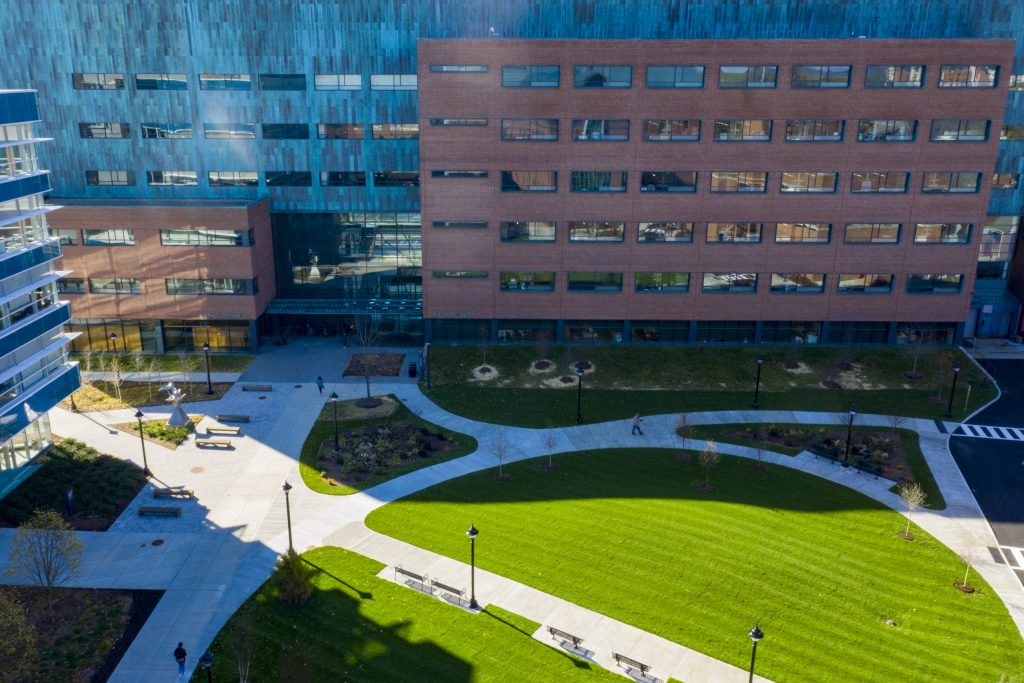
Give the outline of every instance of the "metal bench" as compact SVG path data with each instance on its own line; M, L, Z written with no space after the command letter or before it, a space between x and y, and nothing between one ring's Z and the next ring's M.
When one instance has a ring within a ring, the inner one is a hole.
M431 583L432 588L440 589L442 591L451 595L460 605L465 600L466 590L453 587L440 582L435 579Z
M205 429L208 434L235 435L240 435L240 427L234 426L229 426L219 425L217 426L210 426Z
M201 448L208 447L229 448L233 448L231 441L219 438L197 438L195 441L196 446Z
M242 391L251 392L269 392L273 391L272 385L262 384L244 384L242 387Z
M218 415L214 418L219 422L227 422L250 423L250 416L237 414L226 414L224 415Z
M583 639L579 637L551 626L548 626L548 631L552 637L561 639L563 642L571 640L573 649L579 649L580 645L583 641Z
M432 593L432 589L430 586L430 581L428 575L425 574L421 575L405 569L400 566L402 565L395 565L395 580L398 581L397 576L400 574L413 580L421 584L426 591Z
M166 516L181 517L181 508L176 506L144 506L139 508L138 513L139 517L146 516Z
M153 490L153 498L185 498L190 499L194 498L194 493L192 489L178 488L158 488Z
M639 670L642 677L646 676L648 671L650 670L650 666L624 655L613 652L613 658L619 666L625 664L629 667Z

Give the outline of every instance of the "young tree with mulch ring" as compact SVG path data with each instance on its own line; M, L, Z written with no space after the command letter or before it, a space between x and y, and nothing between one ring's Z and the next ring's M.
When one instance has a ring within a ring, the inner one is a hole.
M549 456L547 465L545 467L548 471L555 469L556 465L553 463L552 454L557 442L556 440L555 433L550 429L545 433L544 444Z
M919 507L925 504L927 496L922 487L916 482L905 482L898 487L900 496L907 508L908 512L907 526L905 530L899 534L903 538L908 541L915 541L915 536L910 533L910 525L913 512Z
M499 481L507 480L510 476L503 474L503 463L508 454L509 446L506 435L506 431L503 428L499 430L492 443L492 447L498 462L499 468L495 479Z
M701 466L705 469L706 477L705 482L699 485L700 490L707 492L714 491L714 486L709 482L710 471L720 460L720 455L717 449L715 442L707 440L703 451L701 452L699 460Z

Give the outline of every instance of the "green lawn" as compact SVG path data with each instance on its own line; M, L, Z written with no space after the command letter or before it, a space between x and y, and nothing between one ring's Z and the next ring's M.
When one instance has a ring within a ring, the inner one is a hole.
M309 551L303 556L320 570L313 596L301 607L286 606L276 596L276 590L267 583L236 612L215 639L211 649L216 659L211 673L214 681L238 680L238 659L251 652L250 680L254 682L285 681L321 682L354 681L467 683L541 681L622 681L619 676L531 639L538 624L494 607L476 615L374 576L384 565L342 549L329 547ZM191 680L204 683L206 674L198 669Z
M1024 672L1024 646L1001 600L976 576L971 576L980 593L965 596L952 585L963 576L963 564L951 551L917 528L914 543L897 537L906 519L860 494L836 484L780 466L754 473L749 460L727 457L710 473L712 494L696 489L705 476L694 458L686 464L675 459L676 450L622 449L561 454L556 471L544 471L537 459L505 466L511 480L497 483L489 470L448 481L376 510L366 520L370 528L449 556L469 559L464 530L471 521L478 527L477 565L743 667L749 665L750 645L746 633L757 622L766 634L758 654L758 671L775 681L918 681L998 681L1001 674Z
M927 508L937 510L945 509L946 505L941 492L921 451L918 434L913 430L871 427L853 427L854 431L867 432L887 431L898 433L914 480L921 485L927 495ZM693 439L705 439L748 446L759 445L754 440L726 434L726 432L742 431L749 427L758 426L750 424L718 424L714 425L693 425ZM781 429L814 429L821 427L828 429L836 429L837 425L820 425L779 423L777 427ZM798 454L801 449L770 443L763 446L765 449L792 455Z
M332 495L346 495L363 490L412 471L471 453L477 448L477 442L473 437L445 429L419 418L393 397L388 397L396 402L395 410L388 416L365 419L353 418L354 412L347 407L343 410L339 405L338 432L343 433L348 430L371 426L410 424L444 434L446 438L459 444L456 449L428 458L418 458L404 463L383 474L376 475L355 485L330 485L321 477L316 465L318 449L325 439L333 437L334 427L332 410L329 401L311 429L303 445L300 455L300 472L305 485L316 492Z
M907 380L902 373L913 366L907 349L877 348L862 350L826 347L804 347L794 351L783 348L709 347L576 347L574 359L583 354L596 368L584 377L582 414L587 423L628 418L638 411L645 414L749 408L753 397L757 356L764 357L759 405L763 409L823 410L845 412L855 402L858 411L940 419L945 411L954 362L960 362L962 368L953 415L961 418L967 383L972 383L969 412L996 396L996 390L966 356L954 349L924 349L918 363L921 380ZM489 347L486 360L498 371L495 380L474 380L471 370L483 362L480 347L432 345L430 398L449 411L477 420L527 427L563 426L575 423L577 395L575 383L551 388L559 376L570 375L568 347L550 347L544 355L558 365L553 371L539 376L528 371L539 350L528 346ZM786 360L799 364L796 370L785 369Z

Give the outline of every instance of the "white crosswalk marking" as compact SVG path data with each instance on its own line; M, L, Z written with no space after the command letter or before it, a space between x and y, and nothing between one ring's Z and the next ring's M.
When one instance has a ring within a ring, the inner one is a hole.
M999 547L1011 567L1018 569L1024 568L1024 548L1003 546Z
M1009 427L1001 427L966 424L962 424L952 431L953 435L1009 441L1019 441L1024 445L1024 432L1021 428Z

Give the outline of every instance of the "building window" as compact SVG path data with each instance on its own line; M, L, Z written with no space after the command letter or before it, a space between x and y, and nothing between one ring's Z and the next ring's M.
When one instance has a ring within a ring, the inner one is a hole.
M476 221L474 220L452 220L450 221L432 221L432 228L455 229L486 229L489 223L485 220Z
M502 139L514 141L553 141L558 139L558 133L559 123L558 119L526 118L528 119L502 119Z
M404 91L413 91L417 90L417 74L371 74L370 79L370 84L371 90Z
M121 139L130 138L130 125L126 122L119 123L83 122L79 124L80 137L85 138L108 139Z
M256 123L203 123L205 139L254 139L256 136Z
M1016 74L1010 76L1008 86L1009 90L1014 91L1024 91L1024 74Z
M764 224L757 222L727 223L710 222L707 226L707 242L720 242L760 243Z
M925 65L867 65L865 77L865 88L923 88Z
M1003 216L988 216L982 230L977 269L977 277L984 280L1005 279L1008 274L1008 267L1015 249L1019 224L1019 216L1001 215Z
M754 321L731 321L698 320L696 324L696 330L695 341L702 343L747 343L753 340L756 325Z
M62 278L57 281L57 290L58 294L65 294L76 295L85 294L85 282L83 278Z
M453 117L451 118L430 118L430 126L488 126L488 118L465 118Z
M983 119L938 119L932 121L930 141L984 141L988 139L990 121Z
M640 192L678 192L689 193L696 192L697 184L697 173L692 171L659 171L642 171Z
M74 88L85 90L120 90L125 88L125 78L124 73L85 73L77 72L72 74Z
M573 292L621 292L623 278L622 273L608 272L569 272L568 277L568 291Z
M89 289L92 294L105 294L130 295L141 294L141 284L140 280L133 278L116 277L114 278L89 278Z
M852 173L851 193L906 193L908 188L909 172L892 171L884 172L873 172L864 171Z
M912 274L907 275L906 292L912 294L957 294L961 292L963 274Z
M181 229L160 230L160 240L162 246L186 246L219 247L251 246L254 242L254 233L252 229L244 230L214 229L200 228L183 228Z
M193 186L197 185L197 175L195 171L152 170L154 171L147 171L147 182L149 186Z
M100 246L104 247L125 246L135 246L135 231L131 229L106 228L108 229L83 229L83 244L86 246Z
M775 243L782 243L822 244L830 242L832 223L777 223L775 234Z
M704 77L705 67L701 65L680 65L676 66L647 66L646 87L651 88L702 88L704 84Z
M714 122L714 140L719 141L770 141L772 131L772 119L753 119L749 120L731 119L726 120L718 119Z
M845 122L840 119L803 119L801 120L788 120L786 126L786 141L816 141L839 142L843 140Z
M264 139L304 140L309 138L309 128L307 124L273 123L264 123L262 126Z
M767 186L767 172L711 172L711 192L732 193L765 193Z
M693 241L694 222L640 222L638 230L638 242L645 243L661 243L668 242L689 243Z
M574 70L574 86L578 88L631 88L632 65L575 65Z
M502 69L502 87L511 87L554 88L559 87L560 69L559 65L504 65Z
M516 291L547 292L554 291L555 277L555 272L537 272L503 271L500 274L500 290L505 291Z
M365 138L365 126L360 124L326 123L328 124L318 124L317 129L319 139L341 139L360 140Z
M165 280L165 290L168 295L241 295L252 296L258 292L256 279L219 278L204 278L196 279L170 278Z
M897 223L848 223L845 227L845 243L894 244L899 243L901 224Z
M191 123L158 123L148 122L141 124L141 130L142 138L147 139L193 139L193 131Z
M506 192L553 192L557 191L557 171L501 171L501 191Z
M419 138L419 124L415 123L398 123L394 124L372 124L371 130L373 139L415 140Z
M362 90L362 78L360 74L314 74L314 89L320 91Z
M487 178L489 174L487 170L431 170L431 177L438 178Z
M758 277L756 273L703 273L702 291L706 293L755 293L757 289L757 281Z
M201 90L251 90L252 82L250 74L200 74L199 79Z
M908 119L859 119L858 124L858 142L911 142L915 140L917 121Z
M836 188L838 172L782 172L780 191L786 193L834 193Z
M1024 125L1013 125L1010 124L1002 126L1000 134L1000 141L1019 141L1024 140Z
M259 78L260 90L267 91L306 91L306 76L303 74L259 74Z
M60 246L78 246L78 229L52 228L50 230L52 236L57 238Z
M627 172L623 171L572 171L570 191L575 192L627 192Z
M940 70L938 87L943 88L993 88L997 87L999 69L998 65L943 65Z
M136 90L187 90L187 75L183 73L138 73L136 76Z
M973 224L967 223L916 223L914 243L961 244L966 244L970 242Z
M320 185L325 187L329 186L352 187L365 187L366 183L366 173L361 171L321 171L320 176Z
M752 65L750 66L719 66L719 88L776 88L777 66L763 65Z
M976 193L980 189L982 173L978 172L925 172L922 185L922 192L927 193Z
M486 73L488 69L487 65L455 65L433 64L429 68L430 72L437 73Z
M850 65L794 65L792 72L791 88L849 88L851 69Z
M556 238L556 221L503 221L500 225L501 241L520 242L554 242Z
M630 121L626 119L573 119L572 124L572 140L577 141L629 141L629 127Z
M134 171L122 170L87 170L85 172L87 185L94 186L135 186L135 176Z
M994 173L992 179L992 190L1003 189L1007 189L1012 190L1017 188L1019 183L1019 174L1015 173Z
M482 279L487 277L488 275L487 271L450 271L434 270L432 274L434 278L449 279L459 279L463 278L468 279Z
M770 293L824 293L826 275L822 273L771 273Z
M208 174L208 184L212 187L254 187L258 185L258 175L256 171L210 171Z
M689 291L689 273L667 272L652 272L648 273L635 273L635 291L642 293L656 292L679 293L685 293Z
M701 124L700 119L644 119L644 140L649 141L696 141L700 140Z
M624 242L625 223L617 222L574 221L569 223L569 242Z
M392 171L390 172L374 172L374 186L379 187L418 187L420 183L419 172L406 172Z
M891 294L894 279L894 274L842 274L838 274L838 293Z
M265 182L268 187L310 187L312 184L311 172L307 171L265 171Z
M764 321L762 327L762 342L767 343L814 344L819 343L822 325L820 322L806 321Z

